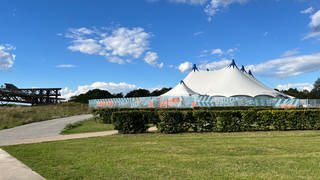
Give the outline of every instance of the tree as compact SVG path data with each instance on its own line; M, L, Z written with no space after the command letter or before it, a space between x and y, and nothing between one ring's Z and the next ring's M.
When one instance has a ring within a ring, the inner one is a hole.
M124 97L123 93L116 93L118 94L113 94L113 97L116 98L123 98Z
M314 86L313 89L309 92L308 90L304 90L300 91L295 88L290 88L287 90L280 91L288 95L292 96L296 98L303 99L320 99L320 78L319 78L314 82Z
M131 91L128 93L127 94L125 97L145 97L150 96L150 92L148 90L144 89L138 89Z
M319 93L320 91L320 78L319 78L314 82L314 86L312 90L312 91L317 92Z
M154 92L151 92L150 96L159 96L167 92L173 88L163 88L159 90L158 89L153 91Z
M74 96L70 98L70 101L84 103L88 103L88 100L91 99L98 99L109 98L113 98L114 96L109 92L105 90L95 89L93 90L91 90L83 94L77 95L79 96Z

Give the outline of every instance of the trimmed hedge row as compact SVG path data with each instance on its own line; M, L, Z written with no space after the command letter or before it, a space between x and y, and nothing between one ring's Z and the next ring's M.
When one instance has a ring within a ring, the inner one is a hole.
M158 116L156 112L156 109L152 108L140 109L119 108L101 108L99 109L92 109L92 112L95 118L98 119L102 120L103 122L107 124L111 124L112 122L112 114L116 112L141 112L145 114L150 112L150 115L145 115L150 117L148 118L151 123L154 123L158 121Z
M113 112L111 118L114 125L114 128L119 131L119 133L127 134L144 133L146 132L149 127L150 124L156 124L158 121L158 114L154 111L139 111L136 110L132 111L123 111Z
M194 109L190 108L169 108L165 109L145 108L102 108L92 109L92 113L94 114L95 118L102 120L104 123L108 124L112 123L112 121L111 116L113 112L121 112L128 111L126 112L135 111L140 111L147 112L152 111L150 112L163 111L187 111L206 110L261 110L272 109L272 107L262 107L242 106L238 106L236 107L195 107Z
M197 109L185 109L181 110L173 109L140 109L138 110L113 110L111 120L115 125L115 129L119 130L122 133L137 133L146 132L149 124L156 124L159 132L166 133L199 132L228 132L251 131L285 130L320 130L320 109L263 109L225 110L205 109L207 110ZM103 114L106 116L107 113Z

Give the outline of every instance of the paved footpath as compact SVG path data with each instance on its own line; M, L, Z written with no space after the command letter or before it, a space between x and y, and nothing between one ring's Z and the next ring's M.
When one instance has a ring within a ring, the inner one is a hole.
M94 117L90 114L85 114L87 115L82 115L74 116L63 118L56 119L45 121L37 122L11 128L10 129L0 130L0 146L19 144L21 144L24 142L30 142L31 139L38 139L54 137L61 136L63 135L59 135L59 134L64 127L69 123L73 123L91 118L92 117ZM35 142L37 141L32 141Z
M43 180L44 178L40 175L37 173L33 171L28 167L22 163L18 160L11 156L6 152L1 149L0 150L0 180Z
M59 134L66 124L84 120L92 117L92 115L82 115L45 121L33 123L13 128L0 131L0 146L23 144L36 143L61 140L74 139L93 137L113 135L119 132L114 130L108 131L87 133L64 135ZM9 154L1 149L0 150L0 180L43 180L44 178L40 175L33 171L28 167L18 160L13 157Z
M93 137L106 136L118 134L118 131L115 130L98 132L75 134L67 135L61 135L59 134L66 124L84 120L92 117L92 115L82 115L78 116L75 116L39 122L16 127L11 129L1 130L0 133L0 146L23 144L36 143L61 140L74 139ZM6 152L0 149L0 180L43 180L44 178L40 175L16 159ZM147 130L150 131L157 131L156 127L152 127Z

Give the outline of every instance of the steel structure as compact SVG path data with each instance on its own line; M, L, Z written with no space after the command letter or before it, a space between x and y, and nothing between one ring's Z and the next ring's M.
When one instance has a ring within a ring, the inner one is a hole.
M44 104L52 104L57 103L64 99L59 97L61 96L60 92L61 88L23 88L21 89L12 84L6 83L5 84L5 85L0 87L0 102L5 103L11 102L20 103L28 103L33 105Z

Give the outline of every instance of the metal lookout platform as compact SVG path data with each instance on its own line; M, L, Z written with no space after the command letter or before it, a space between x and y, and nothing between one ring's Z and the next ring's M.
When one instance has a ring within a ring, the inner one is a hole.
M61 88L21 88L21 89L12 84L6 83L5 82L4 86L1 86L0 91L0 101L3 105L4 104L11 102L16 103L27 103L32 105L47 104L54 104L64 100L64 98L60 98L61 94L60 92Z

